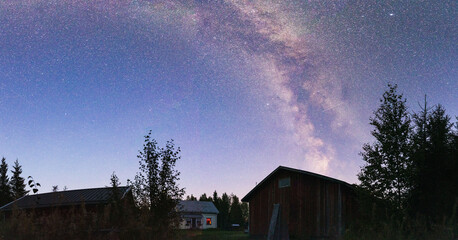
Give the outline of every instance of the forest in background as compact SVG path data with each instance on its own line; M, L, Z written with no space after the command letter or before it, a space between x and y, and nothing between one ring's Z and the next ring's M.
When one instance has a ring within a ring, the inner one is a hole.
M388 89L381 98L379 107L370 119L370 125L374 128L371 132L375 142L364 144L361 154L364 163L358 176L360 183L357 187L359 195L359 205L360 218L347 234L348 239L454 239L458 236L457 212L458 202L458 117L453 123L450 116L446 114L445 109L439 104L432 106L428 105L426 96L423 104L419 104L420 111L411 113L407 107L407 101L402 94L397 93L397 85L388 85Z
M361 183L356 186L359 204L359 219L353 223L345 233L346 239L455 239L458 235L457 213L458 201L458 118L452 119L441 105L428 106L426 97L418 112L411 112L407 107L407 100L397 92L397 85L388 85L388 89L381 98L379 107L370 119L374 141L364 145L360 154L364 162L358 177ZM121 239L127 237L131 239L153 239L178 239L176 227L180 219L175 210L179 200L184 198L185 190L177 185L180 173L175 168L175 164L180 158L180 149L176 148L173 141L168 141L164 148L158 146L150 131L145 137L143 148L139 153L139 171L132 181L128 181L133 190L135 208L126 207L126 203L115 197L102 213L96 215L85 212L84 207L70 210L64 217L57 211L45 218L36 215L32 212L15 211L10 220L0 220L0 239L7 239L12 236L16 239L57 239L66 238L111 239L115 236ZM222 229L228 229L235 223L245 228L248 217L248 205L240 202L237 196L223 193L221 197L215 191L211 197L203 193L198 200L203 201L212 201L219 210L218 227ZM0 167L0 204L5 204L28 193L26 185L36 193L40 185L31 176L26 180L21 176L22 168L17 159L14 163L11 178L8 177L8 165L3 157ZM120 185L118 178L113 173L109 183L115 189ZM195 196L189 195L186 200L197 200ZM101 234L100 229L109 229ZM57 185L52 188L57 191Z

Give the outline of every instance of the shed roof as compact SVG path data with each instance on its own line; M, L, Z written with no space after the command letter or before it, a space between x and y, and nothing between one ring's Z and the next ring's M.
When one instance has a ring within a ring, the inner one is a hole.
M208 201L193 201L183 200L179 202L177 207L179 212L192 213L213 213L218 214L219 212L218 210L213 203L214 202Z
M280 171L286 171L293 172L310 176L319 178L328 181L339 183L349 187L352 188L352 185L341 180L314 173L298 169L291 168L283 166L279 166L258 184L245 196L240 200L243 202L247 202L250 200L254 193L256 193L258 189L259 189L272 177L277 173Z
M97 204L105 204L109 202L112 195L112 187L105 187L103 188L95 188L74 190L70 190L37 194L30 195L26 195L12 202L0 207L0 211L5 211L12 210L13 206L22 209L38 208L62 206L70 206L79 205L83 203L86 205ZM121 198L124 198L131 188L126 186L118 187Z

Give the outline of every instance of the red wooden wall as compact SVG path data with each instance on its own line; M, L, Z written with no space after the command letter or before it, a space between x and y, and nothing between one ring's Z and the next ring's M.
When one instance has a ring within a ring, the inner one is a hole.
M334 181L314 176L292 171L280 170L266 181L249 199L250 212L249 221L251 235L266 235L268 230L273 208L273 204L278 203L281 205L281 211L283 219L287 221L290 236L302 237L325 238L337 238L349 224L356 215L356 208L355 199L353 191L349 185L339 181ZM279 179L285 178L290 177L290 187L279 188L278 183Z

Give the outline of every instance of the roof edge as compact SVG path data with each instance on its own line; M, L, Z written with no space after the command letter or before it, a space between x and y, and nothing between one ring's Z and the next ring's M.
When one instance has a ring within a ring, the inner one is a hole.
M54 194L61 193L66 192L64 193L79 191L89 190L106 189L110 189L113 187L98 187L96 188L91 188L77 189L61 191L53 192L48 192L44 193L34 194L33 195L27 194L4 205L2 206L0 206L0 211L8 211L9 207L15 203L16 202L22 199L28 197L32 197L34 196L39 197L48 194ZM132 187L128 185L124 186L120 186L117 188L126 188L126 189L123 193L121 199L122 199L127 195L130 190L131 192ZM61 206L70 206L75 204L69 204L67 205L58 205Z
M353 188L354 187L350 184L344 181L326 176L319 174L303 170L288 167L282 166L281 165L278 167L268 175L259 183L249 192L240 200L243 202L248 202L252 195L271 177L278 172L278 171L283 170L289 171L316 177L326 180L339 183L347 186L351 188Z

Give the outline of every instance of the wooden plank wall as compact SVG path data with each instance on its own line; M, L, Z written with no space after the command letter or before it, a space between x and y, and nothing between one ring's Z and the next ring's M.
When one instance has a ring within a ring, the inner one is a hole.
M272 214L273 204L280 203L282 209L281 213L287 221L289 232L291 236L305 237L326 237L336 238L345 228L354 216L353 212L355 212L353 191L346 186L347 185L312 176L289 171L279 171L266 182L263 187L256 192L250 200L250 234L255 235L267 235L269 224L269 220ZM286 177L291 177L291 187L278 188L278 180Z

